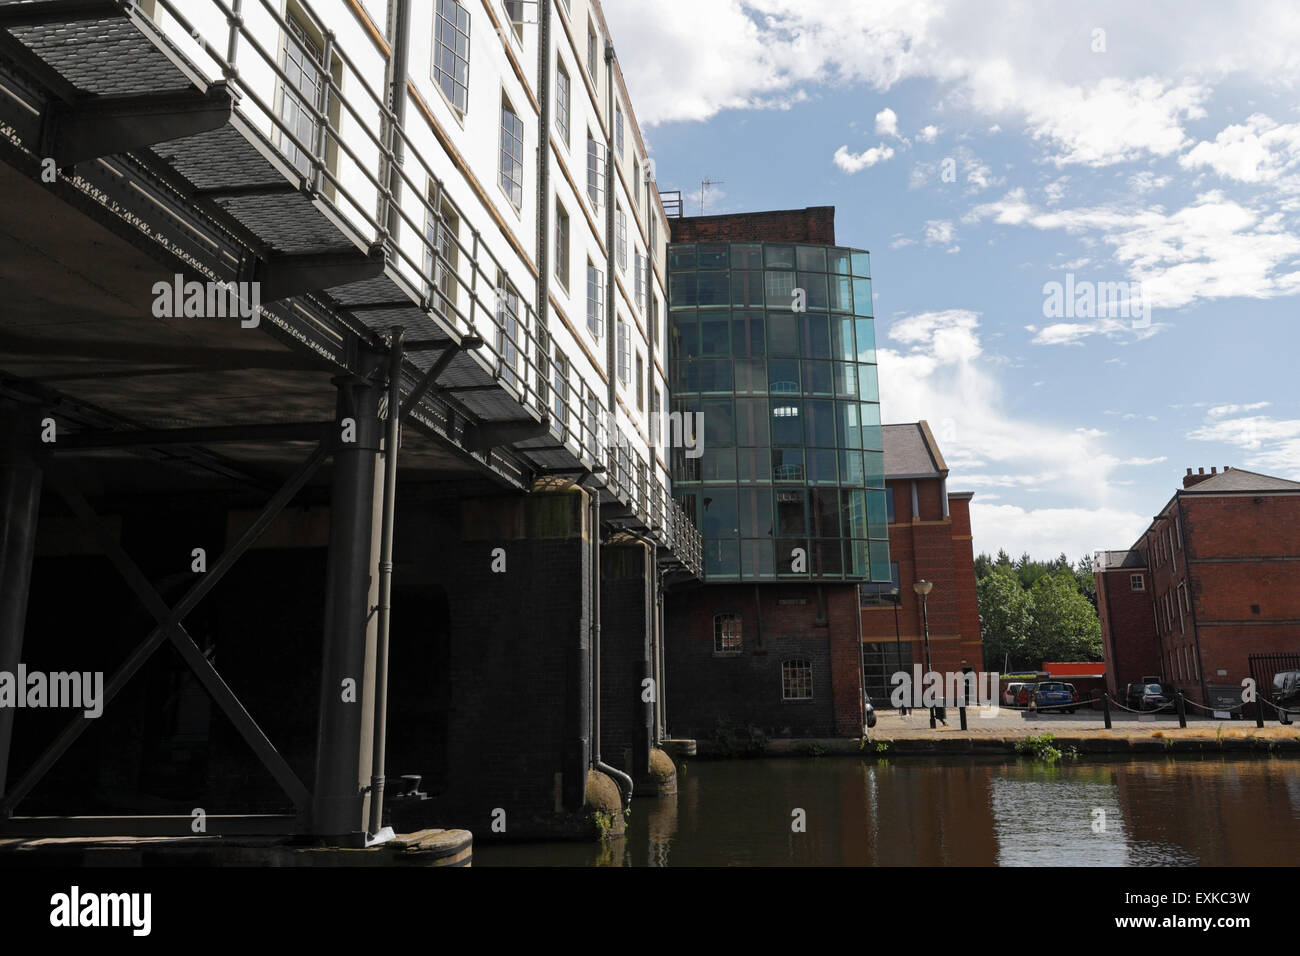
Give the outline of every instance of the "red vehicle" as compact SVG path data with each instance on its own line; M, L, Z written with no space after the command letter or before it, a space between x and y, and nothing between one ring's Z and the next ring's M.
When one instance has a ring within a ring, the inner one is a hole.
M1030 697L1037 685L1033 683L1028 683L1022 685L1017 692L1015 700L1015 705L1021 707L1027 707L1029 703Z

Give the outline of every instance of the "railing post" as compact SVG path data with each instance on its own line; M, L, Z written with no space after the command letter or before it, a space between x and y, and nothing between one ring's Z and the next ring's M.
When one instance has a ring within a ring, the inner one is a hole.
M1107 730L1112 729L1112 721L1109 692L1103 691L1102 697L1103 703L1104 725Z
M321 66L323 72L321 101L318 110L315 150L313 161L312 190L318 195L322 190L324 183L324 171L328 141L327 132L329 121L329 109L332 74L331 66L333 57L334 35L332 31L325 30L323 35L324 39L322 62ZM382 235L377 240L382 240Z
M1180 727L1185 729L1187 725L1185 707L1184 696L1182 690L1176 690L1177 709Z
M242 0L232 0L231 9L226 18L229 26L229 34L226 57L226 65L222 73L228 81L238 78L236 63L240 30L243 24L242 11Z

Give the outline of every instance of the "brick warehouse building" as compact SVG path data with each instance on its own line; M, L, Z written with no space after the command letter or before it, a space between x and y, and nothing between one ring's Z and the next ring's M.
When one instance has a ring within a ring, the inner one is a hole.
M861 585L861 612L865 686L875 702L888 700L891 674L899 670L910 672L914 663L925 664L925 643L921 601L911 586L922 578L935 584L927 599L932 669L942 673L984 669L969 508L973 492L947 492L948 469L927 421L883 426L883 435L892 582Z
M703 451L696 459L673 451L673 494L704 536L705 584L676 588L666 599L666 711L675 736L708 737L722 724L757 727L773 737L857 736L863 731L858 584L889 577L884 468L877 385L868 253L835 247L833 207L672 219L669 261L672 393L675 411L702 415ZM800 290L806 294L806 309L795 308Z
M1267 655L1300 655L1300 483L1234 468L1199 470L1194 475L1189 467L1180 488L1128 551L1100 553L1096 576L1109 683L1113 692L1144 676L1157 675L1199 702L1227 696L1240 699L1242 679L1254 676L1265 695L1273 664L1258 659L1252 674L1252 658Z

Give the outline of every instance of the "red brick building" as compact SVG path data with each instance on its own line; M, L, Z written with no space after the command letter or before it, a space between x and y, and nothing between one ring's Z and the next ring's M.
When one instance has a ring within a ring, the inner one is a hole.
M1102 552L1096 576L1108 675L1114 691L1142 677L1156 674L1198 702L1240 691L1241 680L1251 676L1252 655L1300 654L1300 483L1234 468L1199 470L1195 475L1189 467L1180 488L1127 552Z
M913 663L926 664L922 603L911 585L924 578L935 586L926 599L930 636L930 667L942 673L984 669L977 597L969 506L973 492L947 492L948 469L927 421L913 423L882 426L893 584L865 584L860 587L864 680L874 700L888 699L889 675L900 669L910 672Z

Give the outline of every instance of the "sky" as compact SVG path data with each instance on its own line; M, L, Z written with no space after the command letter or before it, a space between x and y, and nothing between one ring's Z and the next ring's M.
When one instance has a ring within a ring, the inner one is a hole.
M1131 545L1178 487L1186 468L1237 467L1300 480L1300 357L1295 320L1300 297L1300 3L951 3L926 0L604 0L605 13L661 190L681 189L688 214L699 215L702 179L719 182L705 193L706 213L834 205L838 243L871 250L884 422L929 421L950 468L949 491L975 491L971 507L975 552L1072 558Z

